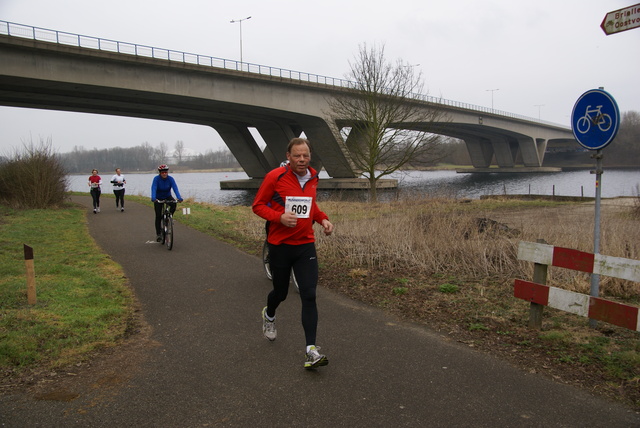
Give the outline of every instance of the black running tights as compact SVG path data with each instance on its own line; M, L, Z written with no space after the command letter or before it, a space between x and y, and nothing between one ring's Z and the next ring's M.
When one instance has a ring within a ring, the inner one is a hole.
M115 196L116 207L120 206L120 207L124 208L124 201L125 189L123 188L124 189L114 190L113 192Z
M301 318L307 346L315 344L318 319L318 313L316 303L316 288L318 280L318 266L315 246L314 242L300 245L289 245L285 244L277 245L269 244L270 264L273 280L273 289L269 294L267 300L267 314L271 317L275 316L276 308L287 298L289 287L291 268L294 271L299 288L302 305Z
M92 197L93 204L93 208L95 209L100 207L100 198L101 192L99 188L93 188L89 191Z

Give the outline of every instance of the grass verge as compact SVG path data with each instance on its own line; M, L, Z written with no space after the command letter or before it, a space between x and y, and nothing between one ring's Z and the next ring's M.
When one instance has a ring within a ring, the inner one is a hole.
M94 351L117 344L127 333L134 310L134 298L119 267L95 245L87 230L84 211L72 206L46 210L14 210L0 205L0 371L4 377L20 374L35 368L51 370L81 361ZM34 248L37 297L37 305L27 304L23 243Z

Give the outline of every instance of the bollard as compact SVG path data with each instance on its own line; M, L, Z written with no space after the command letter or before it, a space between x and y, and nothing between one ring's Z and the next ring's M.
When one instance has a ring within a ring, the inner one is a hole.
M33 248L24 244L24 255L26 267L27 285L27 294L28 304L35 305L37 301L35 279L34 259L33 252Z

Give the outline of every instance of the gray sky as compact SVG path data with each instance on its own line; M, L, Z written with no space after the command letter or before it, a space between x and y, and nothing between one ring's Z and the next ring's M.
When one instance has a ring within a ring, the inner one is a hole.
M229 22L252 16L242 24L243 61L340 78L344 77L361 44L385 44L386 59L419 65L429 95L496 109L541 119L569 126L572 108L581 93L603 86L616 100L621 111L640 110L639 58L640 28L606 36L599 27L606 13L635 4L637 0L396 0L318 0L184 0L180 1L156 0L0 0L0 20L78 34L235 60L240 56L239 24ZM179 139L189 148L200 152L224 146L212 128L150 120L0 107L0 153L19 147L25 142L51 138L56 151L67 152L77 145L86 148L131 147L147 142L154 146L164 141L171 149Z

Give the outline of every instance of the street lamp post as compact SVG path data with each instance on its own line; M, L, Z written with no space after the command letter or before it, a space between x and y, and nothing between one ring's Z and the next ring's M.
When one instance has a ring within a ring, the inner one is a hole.
M489 89L485 91L490 91L491 93L491 101L492 99L491 108L493 111L494 107L494 92L500 90L498 89Z
M248 16L248 17L236 20L231 20L230 23L239 23L240 45L240 59L241 69L242 67L243 60L242 33L242 22L246 20L251 19L251 16Z
M538 105L535 105L533 106L538 107L538 119L541 120L540 111L542 106L545 106L542 104Z

